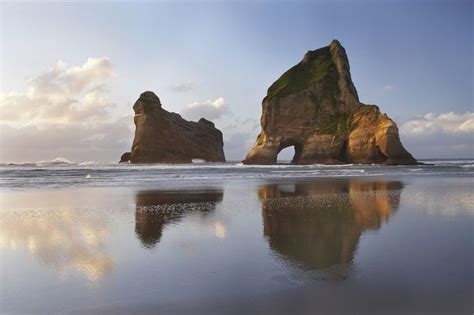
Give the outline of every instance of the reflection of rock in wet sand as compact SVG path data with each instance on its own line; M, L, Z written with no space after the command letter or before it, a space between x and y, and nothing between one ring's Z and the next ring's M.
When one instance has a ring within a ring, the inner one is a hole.
M403 186L401 182L372 182L356 180L347 181L304 183L293 185L267 185L260 188L258 193L262 201L264 230L264 234L268 237L270 247L287 259L309 269L322 269L334 266L350 266L361 234L367 229L377 229L398 209L400 192Z
M114 269L114 262L107 250L105 245L109 235L105 218L99 215L88 211L60 210L39 210L14 211L3 213L0 222L0 247L14 250L19 249L25 249L43 263L53 267L58 273L63 274L70 270L74 270L83 274L91 281L97 281Z
M184 190L180 191L146 191L138 192L136 196L136 218L135 231L137 236L146 248L152 248L158 243L161 237L163 228L165 224L177 221L185 214L191 212L199 211L204 213L215 209L216 203L221 201L223 197L222 190Z

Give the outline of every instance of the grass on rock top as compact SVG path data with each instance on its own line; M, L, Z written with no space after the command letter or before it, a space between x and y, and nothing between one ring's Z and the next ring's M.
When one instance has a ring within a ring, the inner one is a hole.
M336 67L332 61L329 46L312 51L309 51L306 56L307 60L299 63L286 72L275 82L268 88L267 98L282 97L301 91L312 85L321 83L332 73L336 73ZM330 84L337 84L337 80L333 80L336 82L330 82Z

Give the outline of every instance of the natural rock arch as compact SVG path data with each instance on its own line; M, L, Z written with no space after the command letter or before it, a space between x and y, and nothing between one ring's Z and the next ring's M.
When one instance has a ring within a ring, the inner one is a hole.
M278 80L271 85L262 104L261 131L254 146L247 154L244 164L277 164L277 155L285 147L294 145L298 152L295 156L294 163L301 164L323 163L328 164L353 163L370 164L374 163L393 164L417 164L417 162L401 143L396 124L386 114L382 114L377 106L364 104L359 101L358 93L351 79L349 63L345 50L338 41L334 40L330 45L316 50L307 52L302 61L283 74Z
M279 159L279 155L280 157L282 153L283 152L288 149L293 149L292 153L291 154L290 163L293 164L298 164L298 162L301 157L302 150L304 145L298 142L287 141L287 142L280 143L280 145L275 152L275 157L276 163L280 163L278 162L284 159Z

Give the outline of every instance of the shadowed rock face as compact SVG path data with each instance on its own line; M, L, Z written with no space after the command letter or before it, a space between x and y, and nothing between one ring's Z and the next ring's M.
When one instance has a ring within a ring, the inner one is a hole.
M131 154L131 152L127 152L123 153L120 159L119 163L126 163L130 162Z
M220 189L206 189L208 190L172 191L142 191L137 193L136 198L135 227L135 233L142 243L147 248L152 248L159 242L165 225L179 220L188 213L195 212L199 212L205 214L211 211L215 210L216 204L223 200L223 191Z
M130 163L191 163L193 159L200 159L211 162L225 162L225 158L223 148L223 137L221 132L215 128L213 123L203 118L196 122L187 121L178 114L166 111L161 107L161 103L158 97L152 92L147 91L141 94L139 98L133 106L135 113L134 121L136 126L135 136L130 157Z
M282 75L269 89L262 105L261 131L254 146L247 155L244 164L276 164L278 152L287 147L294 146L296 153L291 163L302 164L322 163L327 164L355 163L412 164L418 163L404 148L400 141L396 124L375 105L366 105L360 102L356 89L351 79L349 63L345 50L336 39L329 46L307 52L302 61Z
M264 234L268 239L271 249L289 260L297 263L308 269L324 269L335 266L344 267L350 267L361 235L364 231L379 229L383 222L387 222L398 208L400 195L403 186L401 182L395 182L383 181L375 182L356 180L289 185L267 185L260 188L258 193L262 203L262 212L264 228Z

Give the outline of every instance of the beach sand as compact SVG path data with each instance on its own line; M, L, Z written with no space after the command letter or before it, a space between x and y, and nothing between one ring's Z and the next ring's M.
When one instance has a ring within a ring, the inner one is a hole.
M338 314L375 313L380 314L425 313L472 314L473 278L473 256L474 180L469 177L366 178L255 180L179 184L169 181L165 187L77 187L2 191L0 195L2 213L0 226L1 272L1 311L8 313L41 313L178 314L182 313L205 314Z

